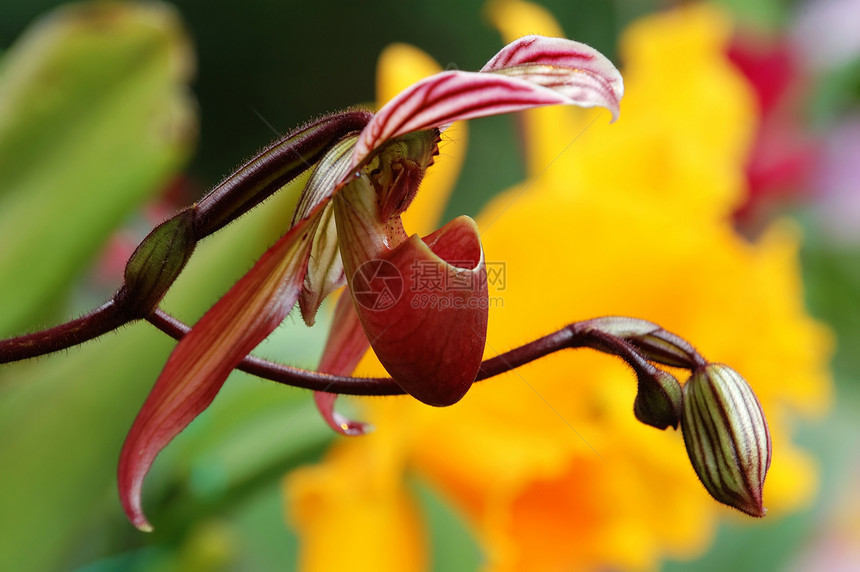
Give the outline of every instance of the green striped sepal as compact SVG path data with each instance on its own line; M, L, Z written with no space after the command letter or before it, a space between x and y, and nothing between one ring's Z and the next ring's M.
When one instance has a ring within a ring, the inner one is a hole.
M716 500L756 517L763 517L767 511L762 504L762 490L771 459L771 440L766 420L759 401L748 384L737 372L722 364L709 364L697 369L684 387L683 410L681 425L687 451L694 469L707 490Z

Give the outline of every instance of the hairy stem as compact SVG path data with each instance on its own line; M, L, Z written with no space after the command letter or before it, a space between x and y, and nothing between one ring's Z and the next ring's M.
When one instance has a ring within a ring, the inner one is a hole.
M591 329L581 329L578 323L572 323L564 328L484 361L474 381L486 380L563 349L586 347L620 357L632 365L636 371L650 371L656 369L635 351L633 346L622 340ZM371 378L332 375L284 365L249 355L236 368L240 370L277 383L305 389L339 394L372 396L401 395L406 393L389 377ZM158 308L147 320L168 335L179 341L191 328Z
M272 143L207 194L196 204L180 212L154 229L142 242L126 269L125 282L112 299L99 308L79 318L48 329L0 341L0 364L36 357L72 347L93 339L151 313L185 265L196 243L242 215L311 167L336 143L345 136L363 128L373 115L369 111L353 110L330 115L296 130ZM183 231L182 221L188 225L186 235L178 235L174 226ZM148 247L137 257L143 245ZM164 272L167 266L172 272Z
M247 355L236 368L247 373L282 384L317 391L355 395L396 395L404 393L391 378L363 378L344 376L337 376L283 365L253 356ZM178 341L191 330L189 326L161 309L157 309L146 319L157 328Z
M3 340L0 340L0 364L13 362L40 356L75 346L114 330L131 320L120 304L111 299L102 306L79 318L48 329Z
M194 208L194 223L195 235L198 240L215 232L252 208L276 191L311 167L338 141L350 133L360 131L369 121L373 114L368 111L354 110L339 113L326 117L290 133L264 149L202 198Z

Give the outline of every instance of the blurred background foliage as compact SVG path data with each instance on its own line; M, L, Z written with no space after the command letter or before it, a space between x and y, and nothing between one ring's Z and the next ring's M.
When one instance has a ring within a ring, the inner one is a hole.
M374 72L378 53L391 42L414 43L449 68L478 69L501 45L497 34L484 18L480 1L339 3L252 1L214 5L200 0L180 0L171 5L111 3L105 12L43 0L6 0L0 15L0 336L57 323L101 303L118 286L124 258L152 226L181 205L190 203L268 141L313 117L374 99ZM115 462L127 429L173 344L153 328L139 323L77 349L0 369L0 552L5 570L285 570L295 565L296 541L282 514L280 480L290 468L318 458L333 436L317 417L307 394L236 373L213 406L159 456L147 484L146 503L159 520L155 534L141 534L126 523L115 494ZM860 526L843 512L860 504L855 486L860 470L856 440L860 430L860 354L851 350L860 344L860 233L835 233L820 193L769 196L755 217L791 214L805 227L803 258L809 308L836 330L840 344L834 362L838 396L833 413L821 423L800 428L800 442L816 453L822 465L821 491L814 506L782 521L723 524L710 551L698 562L667 562L664 570L801 570L834 552L857 556ZM294 187L203 243L164 304L186 321L193 321L239 277L288 224ZM475 214L490 195L524 178L510 117L473 121L466 166L447 212ZM656 0L544 0L570 37L593 45L615 60L618 31L637 16L667 5ZM804 89L797 112L812 135L823 138L860 108L857 52L852 58L825 69ZM429 490L416 484L430 526L434 570L473 570L481 558L456 515ZM780 0L725 1L745 28L770 41L785 36L806 4ZM310 330L290 319L259 351L288 364L313 367L325 336L325 323Z

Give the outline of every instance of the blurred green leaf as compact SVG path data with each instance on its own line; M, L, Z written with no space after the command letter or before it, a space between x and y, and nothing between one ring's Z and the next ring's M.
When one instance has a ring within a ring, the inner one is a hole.
M792 0L717 0L717 4L723 4L730 10L735 18L742 24L751 25L763 30L776 30L784 26L790 15Z
M820 231L816 233L811 232L801 252L808 303L812 314L825 322L834 329L837 337L837 347L832 366L836 375L837 389L842 397L860 401L860 356L856 350L860 343L860 307L857 303L857 295L860 290L860 248L856 245L844 245L829 244Z
M797 513L790 516L763 525L751 522L746 522L733 517L719 525L716 537L705 555L693 561L686 562L668 561L662 567L662 572L715 572L736 571L776 572L786 570L812 528L808 513Z
M860 102L860 57L822 74L810 86L812 93L808 103L809 113L811 123L821 129L826 129L841 121L855 110Z
M141 534L125 521L118 500L115 479L116 464L123 439L175 342L145 323L138 323L78 348L33 362L14 364L0 369L0 457L0 515L15 515L11 529L0 534L0 550L5 564L20 570L49 570L95 560L122 547L133 550L142 546L172 544L178 551L184 541L194 542L192 517L219 514L234 501L237 489L244 495L281 477L289 467L306 460L309 450L320 450L332 435L314 412L309 392L290 389L240 374L232 376L212 406L157 459L144 490L144 502L157 528L154 535ZM167 308L193 323L287 227L300 182L200 244L188 266L164 302ZM325 326L313 337L301 321L286 325L261 350L270 357L308 364L315 361ZM140 551L140 558L149 558L150 552ZM172 510L173 500L182 505Z
M187 158L196 135L195 113L187 88L194 57L175 11L162 4L91 3L66 6L35 23L5 55L0 70L0 335L11 335L46 319L52 300L69 285L127 215L146 198L158 192Z
M64 8L35 26L7 55L0 70L0 336L44 321L47 308L61 307L67 287L125 217L147 197L157 193L188 157L196 124L186 87L192 56L173 10L161 5L94 4ZM128 549L120 567L133 562L148 569L147 560L172 561L198 552L197 523L179 523L194 528L171 537L140 534L126 523L118 501L115 479L117 457L124 437L174 342L142 322L60 355L0 368L0 509L4 517L0 548L5 568L20 570L64 569ZM329 436L318 419L285 427L310 402L310 394L237 378L213 407L213 415L165 453L188 454L186 463L159 463L145 501L152 507L160 489L188 478L194 495L185 505L201 500L188 473L203 474L216 463L228 463L227 485L257 486L247 476L260 468L299 462L310 447L320 449ZM165 303L192 322L248 268L253 260L286 228L296 194L294 188L203 243ZM286 346L276 353L306 362L320 350L311 337L308 351ZM277 413L284 419L280 434L261 441L277 424ZM210 431L226 439L219 449ZM167 547L166 551L140 550L146 546Z
M452 510L452 505L438 495L429 484L416 479L410 482L422 509L424 521L428 529L432 570L443 572L468 572L481 569L484 558L472 533L463 518Z
M147 382L154 380L171 345L169 340L144 324L138 324L77 350L36 362L3 366L0 390L0 431L5 436L0 445L0 511L4 516L6 528L0 536L0 550L8 567L21 570L50 570L59 565L63 554L75 548L74 538L101 518L101 513L109 498L118 507L116 494L109 495L115 476L115 465L122 440L145 393Z

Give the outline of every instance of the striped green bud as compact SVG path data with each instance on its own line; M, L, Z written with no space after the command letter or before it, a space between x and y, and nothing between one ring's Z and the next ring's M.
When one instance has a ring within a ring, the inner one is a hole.
M147 235L128 260L124 274L124 285L116 296L117 302L121 304L127 313L135 317L145 317L155 309L183 269L192 254L196 244L193 227L193 210L189 208L182 211L158 226Z
M760 403L746 381L732 369L722 364L709 364L697 369L684 387L683 410L681 425L687 452L696 473L707 490L716 500L756 517L763 517L767 511L762 504L762 489L771 458L771 442L768 427Z

